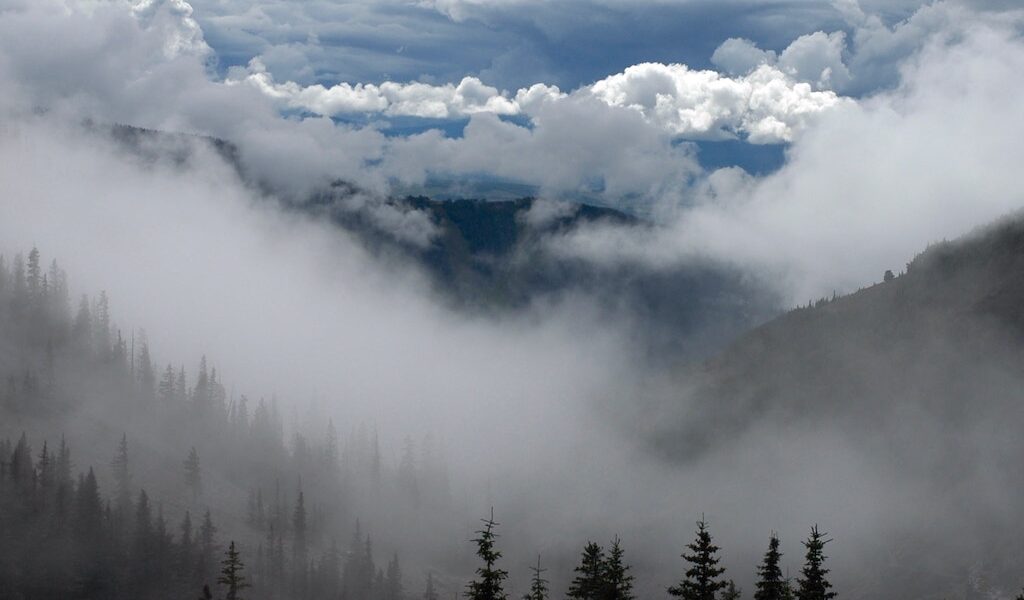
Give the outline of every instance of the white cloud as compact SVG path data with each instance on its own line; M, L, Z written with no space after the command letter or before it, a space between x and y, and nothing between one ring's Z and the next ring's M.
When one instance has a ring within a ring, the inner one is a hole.
M714 52L711 58L711 63L727 74L741 76L747 74L762 64L772 65L776 62L776 52L759 49L752 41L742 38L730 38L721 44Z
M748 134L754 143L775 143L792 140L813 115L832 108L844 100L831 91L813 89L808 85L795 80L779 69L765 65L739 78L730 78L711 71L692 70L681 64L643 63L575 91L572 96L596 98L611 107L638 111L647 121L660 127L667 135L698 139L726 139ZM294 82L277 83L257 57L244 69L235 69L229 75L227 83L249 85L286 107L329 116L357 113L379 113L386 116L408 116L444 119L464 117L479 113L536 116L544 103L565 103L569 106L577 105L556 87L540 83L518 90L512 95L486 85L475 77L465 77L457 84L398 83L388 81L379 85L341 83L328 88L318 84L304 87ZM793 56L794 73L810 61L800 56ZM815 75L827 80L831 70ZM586 122L574 119L577 126L586 127ZM573 119L572 112L561 115Z
M475 77L465 77L457 85L447 84L437 86L419 82L399 83L388 81L379 85L339 83L328 88L319 84L304 87L294 82L276 83L259 57L251 60L247 68L232 70L227 80L227 84L248 84L291 109L299 109L330 116L342 114L377 112L390 116L408 116L443 119L462 117L480 112L489 112L497 114L518 114L519 106L495 88L487 86Z
M697 189L702 199L695 207L681 208L667 226L650 237L625 229L586 230L558 241L557 250L602 261L667 265L685 261L714 259L741 265L771 278L796 303L877 282L886 268L897 271L929 242L958 235L1024 206L1019 180L1019 158L1024 152L1024 123L1018 101L1024 94L1024 43L1018 33L1024 22L1008 18L1003 24L984 18L956 25L955 42L944 32L937 33L914 59L904 63L902 81L895 90L826 113L790 147L786 166L772 175L756 179L734 169L712 173Z
M639 111L650 121L677 135L693 138L725 139L746 133L752 143L774 143L793 140L796 134L805 127L811 117L847 101L830 91L814 91L808 84L796 82L776 68L764 64L741 78L725 77L713 71L698 71L679 64L646 63L627 68L624 72L595 83L591 89L593 94L611 106L625 107Z
M812 83L818 89L833 89L842 90L850 81L851 75L843 61L843 53L845 46L845 35L842 31L830 33L818 32L802 36L792 42L780 55L777 64L780 69L795 79Z

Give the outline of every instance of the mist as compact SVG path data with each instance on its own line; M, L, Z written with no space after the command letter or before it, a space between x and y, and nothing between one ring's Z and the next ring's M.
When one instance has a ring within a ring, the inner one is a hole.
M76 12L15 6L0 19L0 183L0 253L8 257L35 247L69 273L71 298L107 294L116 332L131 343L133 378L137 343L147 343L158 371L186 367L191 386L201 356L215 369L230 401L274 398L281 410L287 457L320 440L330 421L346 439L378 442L384 471L400 479L410 441L435 440L446 494L412 505L386 483L383 493L315 481L287 464L266 465L291 503L302 486L318 506L345 505L344 513L324 518L321 545L351 537L357 518L385 556L401 553L408 596L418 595L428 571L449 596L473 576L472 533L493 506L513 595L526 591L529 567L540 553L558 596L565 591L583 544L621 536L641 597L657 597L680 579L696 520L709 521L729 577L750 594L757 564L773 531L782 536L785 569L797 576L809 527L818 523L835 541L827 547L833 582L844 598L931 597L940 589L971 598L977 577L990 577L989 596L1009 599L1015 546L998 561L985 546L1020 517L1015 465L1019 343L968 298L914 318L892 343L865 333L903 307L885 290L957 295L917 283L907 265L929 244L957 236L1021 207L1015 168L1023 126L1015 103L1024 57L1018 13L1002 19L941 2L880 33L878 23L861 24L848 80L854 83L880 51L862 40L925 30L914 53L899 53L897 84L857 98L847 97L794 127L781 170L758 178L737 167L701 172L692 147L664 134L664 125L639 109L598 102L582 89L536 109L529 129L487 113L471 116L463 137L449 138L436 129L395 141L373 126L355 127L316 115L283 115L261 91L211 73L210 50L182 2L127 10L112 4ZM640 222L583 224L539 239L540 251L595 267L660 272L687 265L738 273L753 292L735 305L776 304L782 319L745 334L725 350L652 356L652 326L635 306L608 307L599 293L570 287L507 310L452 305L420 263L302 208L305 199L339 180L359 189L352 211L369 210L376 227L414 248L431 248L440 224L389 201L389 185L421 182L435 171L457 176L478 171L538 184L545 196L519 218L528 224L573 216L570 199L593 191L609 206L645 217ZM69 435L79 470L95 464L104 490L115 486L106 469L122 432L140 454L134 482L164 494L168 516L199 508L180 491L180 464L189 446L220 448L199 429L176 436L145 412L123 411L102 399L122 392L113 384L75 391L82 403L58 414L4 417L0 434L14 438L26 431L35 445ZM210 459L204 503L250 556L261 538L238 515L252 491L229 458ZM805 311L827 325L804 330L791 306L835 294L836 299ZM986 277L962 277L949 289L1008 292ZM133 146L109 132L119 124L155 128ZM914 577L935 577L933 585L897 580L887 568L902 560ZM27 368L16 349L4 348L0 364L12 372ZM861 320L845 321L844 306L877 308ZM807 83L781 66L777 76L794 90ZM41 33L67 41L50 49ZM960 387L942 388L953 369ZM874 285L891 268L896 282ZM578 161L558 163L582 148ZM964 329L933 325L949 319Z

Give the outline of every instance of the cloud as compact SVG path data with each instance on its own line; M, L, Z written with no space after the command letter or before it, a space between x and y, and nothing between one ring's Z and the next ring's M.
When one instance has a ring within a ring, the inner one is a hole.
M680 64L643 63L574 91L572 96L596 98L611 107L638 111L647 121L660 127L668 135L696 139L727 139L746 135L754 143L790 142L816 114L831 109L844 100L831 91L814 90L808 85L794 80L781 70L765 65L739 78L729 78L712 71L697 71ZM294 82L276 83L259 59L253 59L246 70L236 69L229 73L227 83L249 85L288 108L329 116L359 113L379 113L386 116L407 116L443 119L460 118L479 113L534 116L540 104L564 102L568 106L579 105L556 87L541 83L517 90L514 95L496 90L474 77L464 77L457 85L385 82L380 85L341 83L328 88L318 84L304 87ZM796 74L813 69L802 45L779 64ZM830 81L832 70L827 67L815 75L820 81ZM585 123L568 111L561 115L584 127ZM841 35L824 38L843 40Z
M886 268L896 271L929 243L956 236L1024 205L1015 162L1021 154L1024 126L1016 100L1024 93L1019 73L1024 72L1024 44L1019 34L1024 21L1004 15L1003 23L984 17L955 25L955 37L941 31L927 41L922 51L901 66L901 82L894 90L827 112L788 149L785 167L771 175L756 179L736 169L712 173L697 185L697 206L680 208L670 224L651 237L616 229L581 231L557 242L558 250L602 261L666 265L695 260L716 260L746 267L751 272L767 274L794 304L878 281Z
M292 81L277 85L260 58L253 58L246 70L234 69L226 80L230 84L248 84L288 107L328 116L368 112L378 112L388 116L409 116L440 119L459 118L480 112L510 115L519 113L519 107L493 87L487 86L475 77L465 77L457 84L433 85L415 82L405 83L385 82L380 85L341 83L327 88L319 84L303 87Z
M743 38L729 38L716 49L711 58L713 64L727 74L738 76L746 75L761 65L771 65L775 63L777 57L774 51L760 49L754 42Z
M831 109L844 102L835 93L828 91L815 91L807 84L795 82L777 69L764 64L742 78L729 78L712 71L694 71L684 65L647 63L630 67L622 73L611 76L592 85L589 91L609 105L637 110L647 119L676 135L693 139L726 139L745 134L752 143L776 143L793 140L815 115Z
M818 89L844 89L851 79L850 73L843 61L843 52L845 48L845 33L840 31L831 33L817 32L802 36L792 42L780 55L777 64L780 69L797 80L810 82Z

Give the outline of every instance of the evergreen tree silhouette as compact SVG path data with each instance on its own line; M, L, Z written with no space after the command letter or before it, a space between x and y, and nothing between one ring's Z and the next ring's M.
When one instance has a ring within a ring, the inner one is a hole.
M184 462L185 482L191 494L191 498L193 503L197 501L202 492L202 480L200 460L196 447L192 446L188 456Z
M824 545L833 540L824 538L828 535L820 532L816 524L811 530L809 538L803 543L806 548L805 564L802 570L803 577L798 580L798 587L795 595L797 600L827 600L835 597L837 593L830 591L832 585L827 579L828 569L823 566L824 561L827 557L823 553Z
M763 562L758 568L758 579L754 596L754 600L784 600L788 585L784 578L779 564L782 555L779 551L779 540L776 534L772 533L770 537L769 547L764 556Z
M476 570L478 579L468 584L465 596L471 600L504 600L508 597L503 590L503 582L508 576L507 571L497 568L496 563L502 556L501 552L495 549L496 535L493 530L498 524L494 520L492 507L490 517L481 521L485 524L483 529L477 531L478 537L472 540L477 546L477 556L483 561L483 565Z
M742 596L742 591L736 586L734 580L728 580L726 588L721 592L720 600L739 600Z
M224 598L224 600L243 600L240 592L250 586L243 574L244 564L241 560L234 541L232 540L226 553L225 559L221 563L222 567L220 576L218 578L218 583L227 588Z
M719 547L712 543L712 537L708 531L706 521L702 518L697 524L697 536L694 542L687 546L692 553L688 554L684 553L682 557L691 565L679 585L668 588L669 594L686 600L714 600L718 592L727 586L726 582L718 579L726 570L722 567L717 566L720 560L717 556Z
M531 566L530 569L532 574L531 578L530 591L523 596L523 600L547 600L548 596L548 581L543 578L543 574L546 570L541 567L541 562L539 554L536 567Z
M574 569L577 574L569 586L567 597L576 600L597 600L605 589L605 560L603 549L598 544L588 541L582 553L579 565Z
M435 588L433 576L432 572L428 572L426 584L424 592L422 596L423 600L438 600L438 596Z
M601 595L604 600L633 600L634 596L632 591L634 578L629 572L630 567L623 562L624 552L621 546L621 540L616 536L613 540L609 553L603 567L604 586Z

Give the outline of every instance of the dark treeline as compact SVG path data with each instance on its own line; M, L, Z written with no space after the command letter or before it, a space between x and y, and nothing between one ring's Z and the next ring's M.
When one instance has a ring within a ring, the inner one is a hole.
M828 600L837 596L828 579L829 569L825 567L824 547L831 540L815 526L803 544L806 550L804 567L795 582L783 576L780 566L779 538L772 533L762 564L757 567L756 590L753 595L754 600ZM619 539L614 538L607 552L597 543L587 542L566 595L567 600L634 600L634 577L624 559L624 552ZM706 522L702 520L697 523L696 537L682 555L686 566L679 584L667 588L667 595L685 600L738 600L743 594L731 579L725 578L725 568L720 566L719 547L714 544ZM502 554L497 548L496 522L492 514L474 539L480 564L476 572L476 578L466 586L465 597L471 600L501 600L509 598L503 587L509 573L497 566ZM529 592L523 596L523 600L543 600L549 597L548 582L543 576L544 571L539 556L537 566L531 568L532 575Z
M397 464L384 460L376 430L359 423L344 437L329 420L317 436L295 431L288 440L278 401L230 396L215 368L203 357L193 374L181 366L155 367L144 333L121 331L112 321L107 294L71 302L66 274L54 261L45 269L35 248L26 256L0 257L0 377L0 548L0 598L196 598L206 584L218 598L221 561L233 558L246 585L234 598L336 598L394 600L404 596L399 556L393 552L383 561L375 556L373 539L357 517L451 504L443 448L428 435L418 443L407 437ZM52 433L53 439L35 439L24 430ZM351 541L336 539L341 531L351 531Z
M0 258L0 531L0 598L262 599L429 600L461 594L474 600L505 600L509 573L501 568L493 514L473 539L480 564L468 585L460 575L465 558L438 541L425 547L399 537L382 544L370 535L367 523L390 521L392 531L413 523L406 515L426 514L435 531L457 530L445 508L453 504L442 445L427 435L419 444L407 437L396 460L386 460L375 428L357 424L344 437L330 420L314 435L297 430L288 437L278 401L230 395L216 369L203 356L194 372L170 364L157 369L144 334L120 331L112 321L107 294L71 302L66 274L53 261L45 269L35 248L26 257ZM772 535L762 563L756 569L755 600L826 600L834 597L825 563L826 535L814 527L804 544L804 567L794 580L782 572L779 537ZM565 595L573 600L633 600L635 581L618 537L606 547L587 542ZM681 555L685 564L677 584L664 588L667 595L688 600L734 600L744 596L719 564L719 551L702 519L695 539ZM539 558L532 570L526 600L542 600L552 595ZM420 566L412 577L399 560L398 548Z

